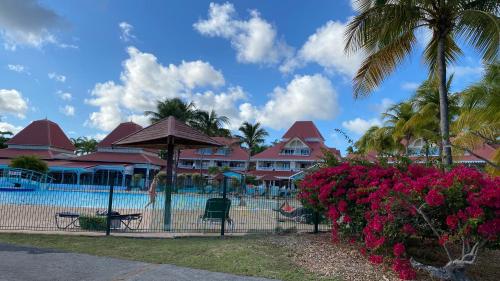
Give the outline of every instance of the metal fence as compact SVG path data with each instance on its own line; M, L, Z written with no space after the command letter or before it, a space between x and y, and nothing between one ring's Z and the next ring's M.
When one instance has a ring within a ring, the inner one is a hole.
M169 232L180 233L211 232L240 233L298 231L329 230L330 226L326 220L301 206L293 190L272 186L253 186L241 184L238 180L226 177L219 179L204 179L194 183L179 183L170 188L166 188L160 184L153 194L149 191L137 190L119 186L105 185L71 185L53 184L44 179L26 176L14 169L6 169L0 177L0 229L21 230L140 232Z

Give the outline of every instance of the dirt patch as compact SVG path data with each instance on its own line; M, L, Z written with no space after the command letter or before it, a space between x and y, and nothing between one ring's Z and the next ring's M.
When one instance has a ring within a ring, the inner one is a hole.
M359 248L353 245L346 243L331 243L331 233L309 234L301 234L272 235L268 237L269 243L289 250L289 255L297 265L323 276L328 277L337 277L342 280L349 281L401 281L389 267L374 266L359 252ZM500 251L485 251L482 256L478 259L478 263L471 271L471 277L477 281L489 281L500 280ZM431 278L426 272L418 272L417 281L429 280L438 280Z

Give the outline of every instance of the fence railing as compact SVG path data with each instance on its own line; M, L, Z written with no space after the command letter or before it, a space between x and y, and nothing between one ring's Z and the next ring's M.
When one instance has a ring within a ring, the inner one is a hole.
M183 182L168 188L160 184L154 191L130 190L118 187L108 187L88 185L73 186L55 185L47 183L44 188L34 189L27 189L22 186L13 186L8 177L0 177L0 229L16 230L20 229L33 230L136 232L170 232L183 233L206 232L239 233L328 230L330 226L328 222L302 206L296 198L294 190L272 186L247 186L232 178L201 180L194 182Z

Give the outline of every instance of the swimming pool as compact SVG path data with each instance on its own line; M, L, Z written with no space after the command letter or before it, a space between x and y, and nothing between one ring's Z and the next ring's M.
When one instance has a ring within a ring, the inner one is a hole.
M0 204L33 205L52 206L74 208L95 208L106 209L108 204L109 192L64 191L44 190L37 190L32 192L0 192ZM149 196L145 193L126 193L118 192L113 194L113 209L144 209L144 207L149 201ZM211 196L205 195L181 194L172 194L172 209L187 210L204 209L207 200ZM246 204L245 208L252 209L267 209L276 208L276 200L244 198ZM159 193L156 199L156 204L157 208L163 207L164 201L163 193ZM233 206L239 206L240 200L236 198L230 198Z

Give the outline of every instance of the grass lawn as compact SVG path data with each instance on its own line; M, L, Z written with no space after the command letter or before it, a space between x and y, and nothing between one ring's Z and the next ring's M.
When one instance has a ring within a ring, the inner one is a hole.
M290 251L270 243L262 236L228 237L224 239L216 238L187 238L163 239L112 237L96 237L28 234L0 234L0 242L64 250L70 252L74 252L161 264L162 263L220 272L251 276L274 278L284 280L341 280L324 278L294 264L290 257Z

